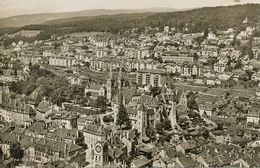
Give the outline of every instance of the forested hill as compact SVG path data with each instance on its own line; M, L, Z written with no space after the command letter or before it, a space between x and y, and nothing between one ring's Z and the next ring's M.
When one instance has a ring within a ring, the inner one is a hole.
M253 25L259 24L260 18L260 4L246 4L244 5L240 5L221 7L209 7L184 11L175 12L157 13L146 13L126 14L107 16L85 17L79 17L67 19L61 19L49 22L45 24L40 26L34 25L22 27L21 29L42 29L43 31L39 36L39 38L46 38L53 34L60 35L70 33L86 31L105 31L114 33L123 30L134 28L143 28L147 26L156 27L162 27L165 25L177 27L181 32L186 26L190 32L202 32L205 27L209 27L213 29L218 29L225 30L231 27L236 28L241 27L243 21L246 17L250 20L248 24Z
M127 28L150 26L154 27L166 25L173 26L180 28L184 27L188 22L190 25L190 29L202 31L205 26L216 28L223 29L240 26L244 19L247 17L251 23L255 23L259 22L260 18L260 4L247 4L245 5L241 5L222 7L215 7L203 8L186 11L175 12L157 13L128 14L120 15L107 16L91 17L85 17L66 19L62 19L49 22L52 26L62 26L71 27L71 30L87 30L114 31L121 30Z

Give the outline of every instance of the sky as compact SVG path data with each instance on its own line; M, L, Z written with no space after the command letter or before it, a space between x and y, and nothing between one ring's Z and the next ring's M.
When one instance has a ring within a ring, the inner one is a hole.
M0 0L0 18L18 15L28 14L45 13L68 12L84 10L93 9L137 9L144 8L163 7L180 9L213 6L223 6L239 4L252 3L260 3L260 0Z

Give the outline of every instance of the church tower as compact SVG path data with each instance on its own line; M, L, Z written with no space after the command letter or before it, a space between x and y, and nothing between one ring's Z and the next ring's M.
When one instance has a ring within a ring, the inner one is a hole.
M177 115L176 117L177 113L176 110L177 112L176 107L176 103L174 100L172 103L172 107L170 111L169 118L171 122L171 123L173 129L177 124Z
M110 103L112 99L112 87L113 77L112 66L110 63L110 70L108 76L106 88L107 90L107 98Z
M118 77L117 81L118 87L119 91L120 90L123 84L123 77L122 70L122 66L120 65Z

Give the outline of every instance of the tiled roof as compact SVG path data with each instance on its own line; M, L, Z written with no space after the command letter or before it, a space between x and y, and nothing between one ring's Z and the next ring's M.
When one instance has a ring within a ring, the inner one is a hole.
M92 124L87 124L85 128L84 127L83 132L88 132L86 133L93 134L99 136L105 136L105 131L103 126L100 126Z
M41 101L37 108L37 110L44 113L50 110L51 108L49 105L49 103L44 101Z
M136 109L130 108L126 108L126 112L129 114L135 114L136 115L138 110Z
M145 157L134 161L133 160L133 165L136 167L141 167L146 165L150 163L150 161L146 158Z

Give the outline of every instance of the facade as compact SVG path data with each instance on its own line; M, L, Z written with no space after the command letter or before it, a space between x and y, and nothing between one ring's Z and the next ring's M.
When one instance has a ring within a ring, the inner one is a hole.
M54 66L68 67L69 68L73 67L76 63L77 62L73 59L60 57L50 57L49 60L49 65Z
M190 63L194 62L194 58L191 56L182 56L168 55L163 55L162 58L163 61L166 62L173 62L177 63L192 62Z
M94 149L97 142L102 141L106 139L106 135L105 130L103 126L99 126L92 124L87 124L83 130L82 129L83 133L83 134L85 138L84 142L86 143L84 144L88 144L88 147Z
M162 86L163 80L162 74L164 74L164 71L160 70L148 70L142 69L144 70L139 70L137 73L136 78L137 84L144 85L158 86Z

